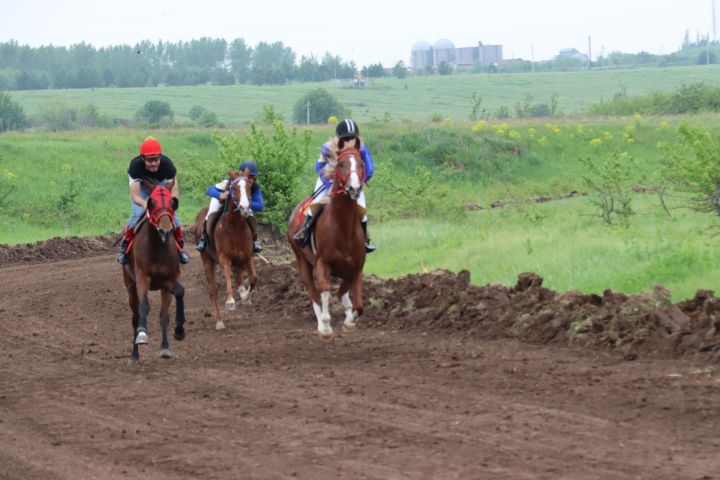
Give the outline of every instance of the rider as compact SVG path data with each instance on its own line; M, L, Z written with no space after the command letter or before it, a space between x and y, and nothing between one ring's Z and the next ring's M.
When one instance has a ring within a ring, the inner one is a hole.
M318 177L313 195L313 199L305 213L306 217L303 226L293 238L303 247L308 244L313 223L317 216L313 214L313 206L323 203L332 188L332 179L325 170L329 159L334 158L337 153L340 139L345 140L360 139L358 125L351 119L344 119L336 125L336 136L332 138L321 147L321 157L316 160L315 167ZM374 166L371 154L366 145L361 141L360 154L364 164L365 177L363 182L367 183L371 178L374 172ZM361 220L361 225L365 239L365 249L367 253L373 253L377 248L371 244L367 232L367 226L368 216L364 215ZM358 205L366 210L366 203L364 190L362 190L357 200Z
M171 190L171 195L179 201L179 189L176 174L176 168L170 158L162 154L162 148L158 140L153 137L147 137L140 147L140 154L131 160L128 171L132 211L131 217L125 229L120 253L117 258L118 263L124 265L128 263L127 249L134 236L134 226L144 213L146 209L146 203L149 193L142 183L143 178L152 179L164 184L172 180L173 184ZM179 261L183 264L187 264L191 258L183 250L184 244L180 221L176 212L174 218L175 229L174 236L178 246Z
M249 177L252 181L250 204L251 213L246 219L252 233L254 254L262 251L262 247L257 236L257 221L252 212L258 212L263 211L264 207L264 203L262 193L257 180L259 173L259 169L255 162L248 160L241 163L238 168L241 173L247 170ZM230 179L226 179L208 188L206 194L211 197L209 208L206 216L200 240L197 245L197 250L201 252L205 250L209 240L207 230L207 221L210 215L220 210L230 193L228 188L230 184Z

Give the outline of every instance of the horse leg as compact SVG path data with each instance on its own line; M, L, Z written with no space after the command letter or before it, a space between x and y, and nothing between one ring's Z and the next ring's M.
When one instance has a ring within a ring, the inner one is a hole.
M184 295L185 291L183 286L178 281L173 288L172 292L176 300L175 324L176 324L173 337L178 341L182 341L185 337L184 322L185 324Z
M327 339L332 336L333 331L331 325L331 316L329 310L329 302L331 294L330 290L331 288L330 276L331 272L329 266L319 259L316 263L315 268L318 280L318 290L320 293L321 306L320 304L320 312L318 316L318 333L321 339Z
M347 332L355 331L357 321L364 311L363 302L363 279L362 272L358 272L356 276L348 283L349 291L344 293L341 298L342 303L345 308L346 317L343 326L343 330Z
M248 305L252 304L250 297L251 292L254 288L257 282L257 275L255 269L254 261L251 257L247 263L245 269L238 268L237 281L238 287L238 291L242 303ZM245 276L241 274L245 272Z
M164 288L160 291L161 295L160 323L162 334L161 347L161 351L160 356L163 358L170 359L172 355L170 351L167 333L169 322L169 309L172 299L172 292Z
M140 314L139 311L139 303L136 285L133 283L127 286L129 303L132 313L132 325L133 333L132 352L130 357L128 360L128 365L133 365L139 361L139 350L138 345L135 341L136 335L136 331L138 326Z
M225 328L224 324L222 321L218 301L218 289L215 274L215 261L203 254L203 263L204 271L208 285L209 293L212 301L215 308L216 330L220 330Z
M226 289L225 310L235 310L236 304L233 295L233 288L232 265L231 260L227 257L219 253L219 262L223 269L223 271L226 281Z
M349 290L351 286L351 281L344 280L338 292L338 297L341 301L345 312L345 318L342 328L344 332L351 332L355 330L357 314L354 310L350 296Z
M138 294L138 298L140 303L140 315L138 325L136 329L135 344L138 345L148 343L147 328L147 319L150 309L148 297L149 285L149 279L146 275L136 274L136 286Z

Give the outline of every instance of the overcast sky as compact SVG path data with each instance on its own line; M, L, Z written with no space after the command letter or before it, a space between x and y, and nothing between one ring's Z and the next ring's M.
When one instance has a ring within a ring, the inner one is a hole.
M502 45L504 58L550 59L562 48L573 47L587 54L590 35L593 56L614 51L668 53L678 49L687 29L693 42L697 33L713 35L712 0L495 0L331 0L115 0L0 0L0 41L16 40L22 44L67 46L84 41L97 47L122 44L132 45L141 40L185 41L205 36L231 40L242 37L251 47L261 41L282 42L299 56L313 54L320 58L327 51L362 65L380 62L388 68L401 59L409 65L412 46L422 40L433 43L442 38L450 39L457 47L475 46L479 42Z

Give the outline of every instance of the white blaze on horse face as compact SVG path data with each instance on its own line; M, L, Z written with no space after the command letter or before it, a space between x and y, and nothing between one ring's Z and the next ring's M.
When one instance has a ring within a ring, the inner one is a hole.
M242 178L239 182L240 192L241 195L239 204L241 208L247 209L250 205L246 190L246 179Z
M350 186L357 190L361 188L361 184L357 168L357 163L353 154L349 158L351 168L350 181Z

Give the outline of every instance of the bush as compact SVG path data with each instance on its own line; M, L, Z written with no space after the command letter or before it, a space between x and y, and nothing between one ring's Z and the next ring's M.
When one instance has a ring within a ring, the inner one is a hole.
M308 102L309 104L309 123L316 124L324 123L328 117L334 115L338 117L344 117L349 116L349 113L343 105L339 102L328 92L324 89L318 88L301 97L295 104L294 109L294 119L297 124L307 123L308 117Z
M25 128L27 121L22 107L11 99L10 95L0 91L0 133L10 130L21 130Z
M282 122L275 122L270 129L264 129L253 123L250 128L250 133L245 136L218 136L214 138L219 146L219 160L215 162L191 161L191 177L183 183L194 190L204 191L210 182L218 181L225 177L227 170L235 170L243 160L251 159L256 162L260 170L258 181L262 189L266 209L257 215L260 220L276 225L281 231L285 231L290 214L295 206L302 197L301 172L313 160L309 150L311 137L310 132L306 131L301 135L295 127L289 133Z
M174 113L169 103L164 101L152 100L147 102L137 111L135 116L137 120L152 126L157 126L161 124L166 125L172 124L174 116Z
M200 105L195 105L190 108L188 115L189 117L193 122L197 120L201 115L207 111L208 110L204 107Z

